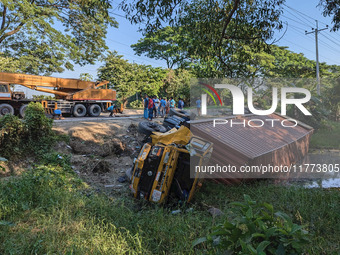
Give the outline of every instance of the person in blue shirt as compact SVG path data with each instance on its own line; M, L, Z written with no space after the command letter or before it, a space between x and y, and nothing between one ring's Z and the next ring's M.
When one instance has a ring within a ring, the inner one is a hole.
M115 105L111 105L111 106L107 108L107 111L111 112L110 113L109 117L115 117L114 113L115 107Z
M161 98L160 103L160 115L163 119L164 118L166 111L166 105L167 101L163 98Z
M54 110L53 119L59 119L59 121L62 117L62 113L60 109L56 109Z
M201 100L199 97L196 101L196 105L198 114L199 117L201 114Z
M178 108L181 110L183 110L184 106L184 102L183 99L180 98L178 104Z
M149 118L149 112L148 107L149 99L147 95L145 95L144 98L144 118L147 119Z
M170 108L175 108L175 104L176 104L174 99L172 98L174 97L170 97Z

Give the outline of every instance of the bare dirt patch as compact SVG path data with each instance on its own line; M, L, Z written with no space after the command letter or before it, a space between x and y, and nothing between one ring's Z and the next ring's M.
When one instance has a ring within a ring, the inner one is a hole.
M24 173L24 169L29 169L32 165L34 163L34 159L32 158L28 158L24 159L15 159L5 162L1 162L0 165L5 169L0 168L0 179L12 176L20 175L23 171Z
M128 181L124 182L125 172L133 167L133 160L138 154L142 144L143 136L139 134L137 130L138 124L141 119L126 119L122 120L116 119L107 121L81 122L59 122L54 124L54 130L59 133L69 136L69 142L60 142L53 148L61 154L71 155L71 163L74 170L83 180L96 189L110 193L125 192L128 186Z

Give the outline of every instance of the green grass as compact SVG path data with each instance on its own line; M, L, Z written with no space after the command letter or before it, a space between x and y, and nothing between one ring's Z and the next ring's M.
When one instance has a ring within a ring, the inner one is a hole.
M327 125L324 126L315 132L312 136L310 143L311 148L332 149L340 149L340 122L334 122L330 121Z
M20 176L0 182L0 254L160 254L190 254L205 253L206 246L202 245L194 249L190 245L197 238L207 235L213 225L223 222L224 218L228 216L230 202L243 200L243 194L248 194L257 201L272 203L275 209L283 211L292 216L295 222L309 225L308 229L313 235L313 241L308 248L309 254L336 254L339 249L340 225L340 194L338 190L305 189L297 187L284 187L262 182L232 187L206 182L191 204L182 206L182 209L193 207L193 211L174 215L170 212L178 207L162 207L146 203L138 202L129 196L111 197L95 192L74 175L69 166L68 158L58 159L55 154L50 154L40 165ZM225 212L224 216L214 219L207 211L208 206L216 206Z

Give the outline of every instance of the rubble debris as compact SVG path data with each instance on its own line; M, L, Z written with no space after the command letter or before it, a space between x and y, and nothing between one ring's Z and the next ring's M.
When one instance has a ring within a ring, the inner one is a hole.
M124 176L121 176L118 178L118 182L123 183L127 182L128 180L128 178L125 174Z
M111 152L117 155L119 155L123 153L126 149L126 144L122 142L122 141L117 138L113 138L110 142Z
M132 176L132 172L133 170L134 169L130 168L128 169L127 169L125 173L128 179L131 180Z
M110 172L110 166L108 162L103 160L101 161L99 161L98 164L96 164L92 171L92 172L97 173L106 173Z
M208 212L214 217L216 217L224 215L224 214L220 209L213 207L212 207L208 209Z
M109 185L104 185L105 188L119 188L123 187L123 185L117 184L111 184Z
M178 214L182 211L179 209L177 210L175 210L171 211L171 214Z

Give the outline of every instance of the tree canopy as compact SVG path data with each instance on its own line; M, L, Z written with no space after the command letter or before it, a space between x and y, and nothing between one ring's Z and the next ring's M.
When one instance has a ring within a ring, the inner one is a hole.
M181 37L180 28L176 29L169 26L166 27L158 30L159 31L147 33L144 38L139 39L138 43L131 45L134 50L136 54L140 56L144 54L148 57L157 59L158 60L165 60L168 68L172 68L176 65L183 65L183 62L186 58L185 50L181 46L181 42L185 39Z
M141 95L145 93L149 95L154 95L159 94L160 90L163 85L163 81L166 74L166 70L159 68L154 68L148 65L139 65L134 63L130 63L126 60L120 55L116 52L109 52L108 56L104 57L104 63L98 70L98 77L101 79L110 81L109 87L116 89L118 93L118 97L126 106L127 99L137 93Z
M162 46L172 44L167 38L178 36L180 37L179 48L186 50L186 57L191 62L211 66L212 69L216 69L220 71L219 76L236 76L244 70L246 63L249 59L249 55L245 54L244 45L248 45L254 50L264 50L267 42L272 39L274 30L283 28L279 17L282 11L281 5L285 1L281 0L269 0L265 1L257 0L235 0L221 1L201 0L191 1L187 0L171 1L160 1L152 0L144 1L138 0L130 1L124 0L121 5L122 9L126 12L128 17L132 23L139 23L143 22L143 30L146 36L145 41L149 41L152 37L156 37L165 32L172 32L161 39L168 42ZM173 30L165 28L168 24ZM215 67L210 65L216 63ZM156 46L161 46L158 42ZM139 46L143 45L140 41Z
M320 0L319 6L323 8L323 15L332 17L333 28L331 29L334 31L336 31L340 29L340 1L338 0Z
M89 64L93 64L106 49L105 39L108 27L116 27L117 23L114 19L110 17L108 12L111 7L109 0L82 0L78 1L64 0L4 0L0 2L0 53L0 63L4 64L6 60L1 58L8 58L12 61L14 61L21 71L34 74L43 73L62 72L65 68L73 70L73 63L82 65ZM13 65L7 68L14 69Z

